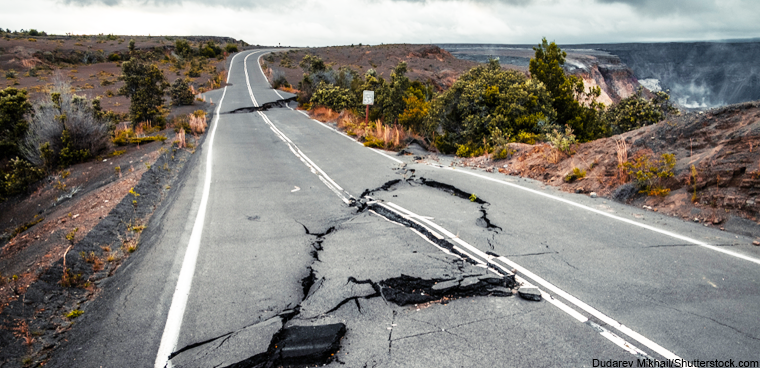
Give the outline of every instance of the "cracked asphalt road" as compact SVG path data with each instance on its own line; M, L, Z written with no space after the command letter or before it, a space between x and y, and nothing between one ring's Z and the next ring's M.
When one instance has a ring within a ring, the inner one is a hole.
M198 150L182 184L151 221L140 251L103 285L102 292L69 334L69 340L49 363L56 367L150 367L162 359L156 359L202 196L205 171L213 170L199 251L178 335L168 364L175 367L221 367L276 366L300 347L288 350L283 337L298 326L345 325L345 334L327 364L352 367L511 366L591 366L593 359L631 360L636 358L621 340L655 360L665 358L659 347L684 359L757 359L760 348L760 265L599 214L557 199L564 199L711 244L729 244L732 251L758 260L760 252L748 239L596 198L558 192L533 181L482 172L478 177L414 161L410 157L372 151L291 109L295 104L275 104L257 113L248 88L259 106L292 97L269 89L256 61L261 52L241 52L231 62L230 80L216 125L211 162L207 160L209 136ZM519 270L516 276L548 293L538 302L517 298L507 265L496 266L501 255L655 344L655 348L549 289ZM420 216L416 218L396 208L396 218L421 224L424 234L394 220L392 204ZM217 104L223 92L215 91L207 95ZM532 189L555 197L545 197L519 188ZM339 196L356 200L348 206ZM521 186L514 188L486 178ZM488 251L488 259L473 260ZM341 188L329 188L330 179Z

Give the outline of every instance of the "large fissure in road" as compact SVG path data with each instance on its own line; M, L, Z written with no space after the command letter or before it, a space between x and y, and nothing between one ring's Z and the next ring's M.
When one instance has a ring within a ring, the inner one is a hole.
M483 216L476 219L475 225L497 232L502 228L492 224L486 214L487 202L451 185L423 178L415 179L413 172L404 171L404 179L391 180L376 188L365 190L360 197L350 202L357 210L347 217L330 220L328 225L316 231L298 221L305 234L311 237L310 247L311 263L306 266L307 273L301 280L302 298L299 304L257 323L177 350L170 358L174 367L200 367L209 364L225 367L270 367L288 365L318 365L330 363L341 348L341 340L351 326L329 317L350 305L359 316L364 314L362 304L373 299L381 299L391 309L436 304L444 305L459 299L473 297L506 297L518 294L519 286L513 274L491 264L474 259L447 240L435 236L428 228L389 209L371 195L381 192L401 191L418 187L427 187L443 191L480 207ZM420 239L411 231L405 233L409 240L380 241L375 252L396 254L400 252L413 259L428 257L430 265L392 267L394 262L387 260L390 270L385 272L385 277L375 278L369 270L358 269L341 278L334 275L336 270L342 269L353 262L346 260L344 254L351 251L351 239L358 237L355 242L365 242L373 237L364 233L377 226L393 226L388 221L416 231L445 252L413 239ZM256 348L247 350L253 354L239 361L231 362L223 356L229 348L245 343L244 339L251 339L255 333ZM410 240L415 242L414 250L408 249Z

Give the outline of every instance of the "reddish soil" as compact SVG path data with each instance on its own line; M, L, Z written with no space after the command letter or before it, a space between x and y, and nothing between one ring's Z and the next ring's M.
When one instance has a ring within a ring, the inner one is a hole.
M169 62L163 60L164 55L171 55L174 49L174 37L118 36L118 40L108 40L102 36L57 36L23 37L0 37L0 89L8 87L25 88L30 92L32 99L45 90L52 82L54 71L61 70L79 95L85 95L90 98L100 96L103 109L126 114L130 103L126 97L117 95L117 91L124 83L117 78L121 73L120 62L99 62L107 60L109 55L116 54L125 59L130 57L128 45L130 39L135 39L135 55L142 57L151 56L162 61L156 62L171 84L178 78L186 77L189 67L188 63L179 71ZM214 71L224 70L224 60L208 59L209 65L198 78L190 78L196 90L202 87L213 77ZM8 78L5 73L11 70L16 71L17 78ZM31 77L28 73L31 65L35 67L36 75ZM89 62L83 64L86 57ZM220 40L234 41L226 38Z
M340 46L302 49L274 53L271 59L263 60L268 67L283 71L287 80L295 89L303 76L303 71L298 65L305 55L316 55L335 70L342 66L346 66L356 71L361 77L369 68L374 68L384 79L389 80L391 72L399 62L406 61L408 70L407 75L411 80L418 80L422 82L430 82L439 92L447 89L455 82L459 75L477 65L474 61L458 59L449 52L434 45L393 44L389 45L365 46ZM286 57L290 60L290 64L282 61Z

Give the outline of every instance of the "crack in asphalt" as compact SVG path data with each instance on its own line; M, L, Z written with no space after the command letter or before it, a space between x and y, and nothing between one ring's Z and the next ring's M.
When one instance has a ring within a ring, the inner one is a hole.
M250 113L261 111L266 111L272 108L283 108L287 107L288 102L296 100L296 96L285 99L282 99L271 102L269 102L257 107L253 106L238 108L234 110L229 111L220 113L220 115L225 114Z
M508 257L515 257L534 256L538 255L555 254L559 254L559 252L553 251L549 251L547 252L530 253L524 254L516 254L506 256Z
M717 320L711 317L706 316L695 313L694 312L686 311L673 307L665 303L650 296L648 299L656 302L662 306L669 309L682 313L689 314L701 318L709 320L719 325L730 329L753 340L760 341L760 337L757 337L746 332L742 331L735 327L728 325Z

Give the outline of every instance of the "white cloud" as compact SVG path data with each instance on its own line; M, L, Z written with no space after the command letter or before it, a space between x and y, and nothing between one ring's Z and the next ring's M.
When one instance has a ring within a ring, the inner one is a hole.
M277 2L225 0L206 5L199 0L42 0L28 0L4 4L0 26L13 29L36 29L54 33L98 34L211 35L234 37L253 44L307 46L351 44L408 43L503 43L537 44L543 36L562 44L652 41L697 40L752 37L760 36L760 25L753 17L760 12L760 2L744 0L702 1L674 0L669 6L653 0L469 0L339 0L330 2L311 0Z

